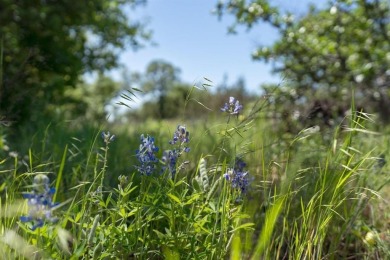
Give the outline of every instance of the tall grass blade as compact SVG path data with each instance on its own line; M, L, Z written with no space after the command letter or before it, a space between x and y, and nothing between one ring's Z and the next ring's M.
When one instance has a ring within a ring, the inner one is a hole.
M278 218L281 211L284 203L284 199L280 197L276 201L274 205L267 211L263 228L262 230L252 257L251 258L252 260L256 260L260 259L264 251L270 243L272 238L273 231Z
M58 173L55 186L56 191L54 195L53 196L53 201L56 201L56 199L60 185L60 184L62 180L63 171L65 166L66 157L68 148L68 145L66 145L64 150Z

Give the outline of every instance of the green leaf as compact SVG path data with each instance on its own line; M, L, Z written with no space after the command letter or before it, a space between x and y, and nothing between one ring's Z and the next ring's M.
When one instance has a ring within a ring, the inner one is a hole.
M254 223L246 223L244 224L243 224L237 227L230 231L231 232L233 233L234 232L241 229L247 229L245 230L251 229L249 230L254 230L254 228L252 228L254 225Z
M171 199L181 205L182 203L180 199L176 196L170 193L168 194L167 194Z

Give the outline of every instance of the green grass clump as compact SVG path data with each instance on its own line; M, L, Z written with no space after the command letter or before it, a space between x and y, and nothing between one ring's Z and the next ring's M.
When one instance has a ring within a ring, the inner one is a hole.
M105 132L101 138L102 129L80 128L73 132L61 124L51 125L35 135L31 142L16 153L4 134L0 142L0 259L24 258L29 259L291 259L345 259L351 257L366 259L384 259L390 256L389 241L389 224L384 221L388 215L379 209L387 206L381 198L387 191L388 178L382 174L388 167L386 163L388 136L368 130L367 125L372 124L370 115L355 112L332 132L316 127L305 129L295 135L286 133L281 137L275 129L275 124L260 117L257 103L252 109L234 113L241 108L231 101L223 113L209 118L214 124L204 124L201 120L186 122L160 121L138 126L136 131L120 127L110 129L116 137ZM154 142L160 149L151 149L152 154L147 154L148 161L139 161L144 143L140 145L139 136L143 134L155 137ZM170 142L177 126L184 123L189 132L190 141ZM166 150L174 151L174 174L166 157ZM155 167L151 174L141 174L142 164ZM47 176L51 181L46 184L46 178L37 186L37 176ZM36 204L41 206L32 216ZM374 218L379 210L381 219ZM29 221L24 221L23 216L30 216Z

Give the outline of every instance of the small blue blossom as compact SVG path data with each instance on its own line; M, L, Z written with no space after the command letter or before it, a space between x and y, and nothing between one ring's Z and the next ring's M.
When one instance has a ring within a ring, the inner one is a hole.
M242 104L241 106L239 102L239 101L234 98L235 97L230 97L228 103L225 103L223 108L221 108L221 111L226 112L232 115L237 115L243 108Z
M113 141L115 140L115 135L111 135L111 133L109 131L106 133L103 131L101 135L103 139L103 141L107 144L108 144Z
M163 154L162 161L165 165L161 168L164 172L167 168L169 170L172 175L173 179L177 171L177 161L183 152L187 153L190 152L190 148L184 145L185 144L189 142L189 138L190 134L186 129L186 126L178 125L176 131L174 132L173 139L169 141L169 144L174 145L178 143L178 147L171 150L166 150Z
M189 133L186 129L186 126L179 125L178 124L177 129L174 133L173 139L170 141L168 142L171 144L176 144L179 140L180 144L187 143L189 142Z
M237 159L234 167L233 168L229 168L225 174L223 175L227 181L231 182L232 188L240 190L242 194L246 193L248 190L251 180L249 173L250 172L243 170L246 165L246 164L241 158Z
M164 151L163 155L162 160L165 165L162 169L163 169L164 172L167 168L169 170L172 175L172 177L173 179L176 173L176 168L177 160L180 155L177 149L173 149L175 150L168 150Z
M52 197L55 192L55 189L49 187L49 179L45 174L39 174L34 177L33 183L34 191L31 193L23 193L23 198L28 199L28 216L24 216L20 217L20 222L32 222L34 223L30 230L34 230L39 227L43 227L45 220L53 223L57 221L58 219L52 216L53 207L59 203L52 203Z
M179 154L181 154L181 152L186 152L187 154L190 150L191 149L183 144L185 144L189 142L189 138L190 134L186 129L186 126L178 125L176 130L173 136L173 139L168 142L172 145L173 145L179 142L179 148L175 148L179 151L175 151Z
M136 166L136 167L141 174L150 175L155 171L156 167L156 165L155 165L158 161L158 159L155 154L159 149L155 146L154 142L154 138L148 135L145 137L142 133L141 138L141 142L140 147L137 151L136 149L136 154L137 158L140 163L140 166Z

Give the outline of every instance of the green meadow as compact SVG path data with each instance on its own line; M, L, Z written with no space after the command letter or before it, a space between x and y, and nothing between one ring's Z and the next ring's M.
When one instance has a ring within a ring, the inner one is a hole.
M8 259L273 259L347 259L354 256L363 259L384 259L390 255L388 225L389 213L387 199L389 191L388 163L386 165L388 134L375 131L375 123L370 115L355 111L345 117L340 125L331 130L314 127L303 129L296 134L281 134L275 131L276 123L261 116L265 111L259 110L260 103L248 104L236 115L221 111L207 111L208 116L202 120L147 120L141 123L123 125L107 124L103 126L71 130L65 122L50 124L30 137L30 142L20 151L11 153L13 144L8 142L5 134L2 139L1 182L1 259ZM143 170L138 155L143 154L141 134L154 138L155 167L150 173ZM164 157L164 151L176 149L182 151L184 146L190 148L189 152L181 152L174 164L175 175ZM177 130L177 125L185 126L188 140L181 139L175 144L170 144ZM246 165L236 166L242 160ZM25 222L23 216L32 216Z
M142 259L321 260L356 259L379 260L390 259L390 6L387 0L278 1L262 0L215 0L211 8L209 0L183 1L120 0L53 1L49 0L32 1L0 0L0 260L93 259ZM220 33L210 17L221 22L229 36ZM265 67L252 67L243 59L244 55ZM207 75L224 75L221 81ZM234 70L244 75L235 79Z

